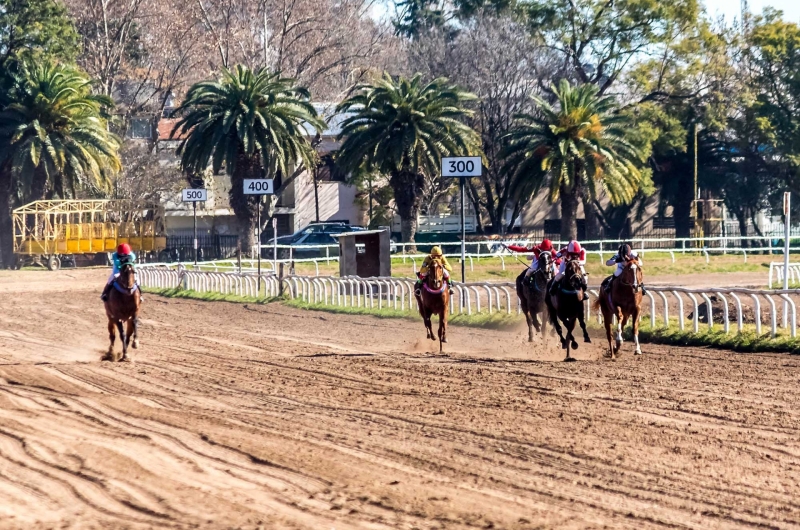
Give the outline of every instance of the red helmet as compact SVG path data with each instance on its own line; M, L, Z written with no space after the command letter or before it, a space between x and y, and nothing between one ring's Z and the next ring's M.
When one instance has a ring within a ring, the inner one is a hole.
M580 253L582 250L581 246L578 241L574 240L571 240L567 248L568 252L574 254Z
M125 243L121 244L117 247L117 254L120 255L130 255L132 251L132 250L129 244Z
M550 240L545 238L545 240L544 238L539 246L539 249L543 251L551 251L553 248L552 244Z

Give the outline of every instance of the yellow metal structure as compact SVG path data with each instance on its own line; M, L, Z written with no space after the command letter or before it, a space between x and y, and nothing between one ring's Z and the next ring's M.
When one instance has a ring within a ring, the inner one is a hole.
M14 242L14 252L21 255L60 255L97 253L114 251L119 243L128 243L134 251L157 251L166 248L164 209L159 205L138 205L128 200L44 200L30 203L13 211Z

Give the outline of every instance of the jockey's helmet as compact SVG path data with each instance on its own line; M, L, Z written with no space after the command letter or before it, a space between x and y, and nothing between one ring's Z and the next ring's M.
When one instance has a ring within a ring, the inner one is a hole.
M630 257L631 253L632 250L630 245L626 243L620 246L618 252L620 257L622 258L626 258Z
M120 256L125 256L130 255L132 251L130 245L126 243L122 243L124 244L120 244L117 248L117 255Z
M430 252L430 255L433 256L439 257L443 255L441 248L438 246L433 246Z
M552 244L550 240L545 238L545 240L544 238L539 246L539 250L547 252L552 250L553 248Z
M582 250L581 246L579 242L575 240L571 240L567 248L567 251L572 254L576 254L581 252Z

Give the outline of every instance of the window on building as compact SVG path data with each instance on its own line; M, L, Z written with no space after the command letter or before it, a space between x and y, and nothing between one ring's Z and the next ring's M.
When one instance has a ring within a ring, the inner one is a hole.
M137 139L150 139L152 136L152 130L150 118L145 117L143 118L131 118L129 129L129 137Z

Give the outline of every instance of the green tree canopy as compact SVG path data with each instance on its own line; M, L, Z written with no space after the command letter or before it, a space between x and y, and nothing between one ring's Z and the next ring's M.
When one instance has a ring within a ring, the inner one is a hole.
M221 80L200 82L192 86L178 112L184 115L174 128L186 137L177 148L183 170L189 174L200 174L210 165L215 173L224 169L231 177L230 203L239 221L243 250L248 253L254 248L258 198L243 194L243 179L287 177L299 163L308 168L314 167L315 152L310 143L305 125L320 132L324 126L310 101L310 94L306 89L295 85L295 80L282 77L265 69L252 70L240 64L230 70L223 68Z
M460 120L472 114L464 105L476 98L440 77L426 84L419 74L411 78L396 78L386 74L373 83L359 85L352 96L338 105L337 112L352 114L343 121L340 138L344 140L338 152L338 162L347 171L375 171L389 176L389 182L394 192L395 203L401 220L403 240L413 242L422 193L425 185L425 178L439 175L442 156L479 155L481 142L479 135Z
M651 184L649 170L642 168L646 155L625 137L631 122L628 116L620 111L613 97L599 95L597 85L585 84L574 87L565 79L552 90L558 104L555 108L542 98L534 97L539 113L518 115L513 129L507 136L506 169L526 178L518 178L521 188L532 188L533 194L546 185L549 189L549 197L552 202L560 201L562 214L561 235L563 239L574 239L577 235L576 217L578 204L586 194L593 200L599 188L603 190L613 204L629 204L640 190L649 188Z
M0 0L0 69L9 68L9 61L25 56L48 57L71 60L75 58L79 50L79 37L63 6L54 0Z

